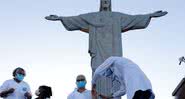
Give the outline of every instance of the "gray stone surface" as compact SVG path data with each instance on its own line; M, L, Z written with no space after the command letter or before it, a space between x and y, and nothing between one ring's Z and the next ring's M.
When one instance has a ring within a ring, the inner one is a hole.
M95 12L84 14L83 14L76 16L64 17L62 16L52 15L44 17L48 20L55 21L61 21L65 28L69 31L80 30L89 34L89 53L91 57L91 63L92 71L94 72L99 65L105 61L108 57L113 56L122 56L122 41L121 34L127 31L132 30L139 29L143 29L147 27L151 19L152 18L159 17L163 16L167 14L167 12L159 11L150 14L136 15L130 15L118 12L112 12L111 9L111 0L101 0L100 10L99 12ZM105 78L98 82L100 82L97 89L98 90L106 95L110 95L111 91L106 89L111 88L112 84L111 85L111 80ZM118 87L113 89L119 89L119 85ZM101 84L103 83L104 85Z

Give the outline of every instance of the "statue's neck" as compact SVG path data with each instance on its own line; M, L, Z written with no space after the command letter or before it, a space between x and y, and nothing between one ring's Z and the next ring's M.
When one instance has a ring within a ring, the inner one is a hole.
M103 11L106 12L110 12L110 9L108 8L103 8L102 12Z
M111 12L111 9L107 7L102 7L100 10L100 12Z
M107 13L112 11L106 10L108 11L103 10L99 12Z

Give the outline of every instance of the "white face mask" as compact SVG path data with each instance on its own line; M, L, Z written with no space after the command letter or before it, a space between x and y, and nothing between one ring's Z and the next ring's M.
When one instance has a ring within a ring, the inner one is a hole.
M35 91L35 95L39 96L40 93L38 89Z

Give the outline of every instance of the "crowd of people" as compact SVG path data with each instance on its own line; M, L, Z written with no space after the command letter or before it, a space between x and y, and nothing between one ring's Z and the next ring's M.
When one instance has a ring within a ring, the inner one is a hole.
M123 96L127 93L127 99L154 99L155 97L154 92L153 94L152 87L150 81L139 67L139 66L130 60L126 58L122 57L110 57L101 64L96 70L93 75L92 80L92 89L90 90L86 89L86 85L87 81L85 76L81 74L76 77L76 86L77 86L73 92L68 95L67 99L97 99L97 97L101 97L103 99L115 99L118 97ZM32 95L29 84L24 81L23 81L26 74L25 70L22 68L18 67L13 71L12 76L13 74L13 79L7 80L0 86L0 97L4 98L5 99L32 99ZM118 91L112 92L112 94L108 96L103 95L102 93L98 93L96 90L96 82L101 76L108 77L112 79L113 81L116 80L120 83L120 87ZM43 85L38 88L35 93L35 95L39 96L35 99L49 99L52 95L52 91L51 87Z

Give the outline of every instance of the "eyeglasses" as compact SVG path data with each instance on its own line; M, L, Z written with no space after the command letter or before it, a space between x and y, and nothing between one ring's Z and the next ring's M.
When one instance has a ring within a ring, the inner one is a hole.
M25 76L25 73L19 72L20 73L16 73L24 76Z
M76 80L77 82L84 81L86 80L84 79L80 79Z

